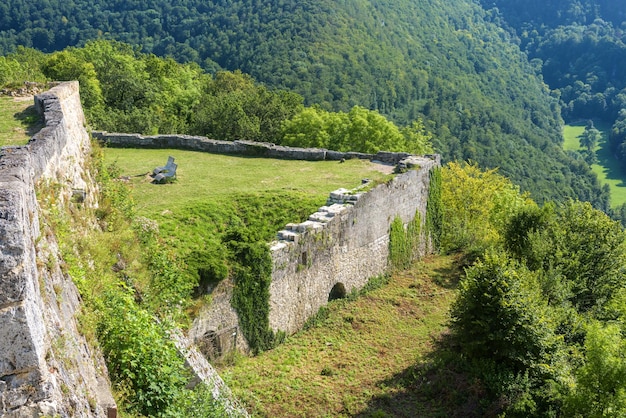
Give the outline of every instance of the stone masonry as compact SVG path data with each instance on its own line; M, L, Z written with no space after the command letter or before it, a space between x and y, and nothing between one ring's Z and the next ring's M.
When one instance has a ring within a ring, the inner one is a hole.
M368 279L386 273L387 265L390 224L398 215L406 225L418 214L425 219L431 169L440 165L439 155L415 156L405 153L381 152L374 154L350 152L346 153L323 149L286 147L273 144L247 141L220 141L198 136L178 135L143 136L138 134L94 132L93 136L112 147L172 148L214 153L315 161L360 158L396 165L400 173L389 182L372 188L350 191L342 189L331 193L327 206L321 208L302 223L289 225L277 234L277 240L270 245L273 264L272 281L270 287L270 325L274 330L294 333L331 298L362 288ZM230 304L234 284L228 279L218 284L212 292L212 304L201 311L190 328L189 335L209 357L217 357L233 349L247 351L248 346L239 328L238 315Z
M86 131L77 82L61 83L49 91L35 97L35 105L46 125L25 146L5 147L0 149L0 417L58 416L65 417L101 417L114 416L116 408L110 391L106 369L101 356L90 349L83 336L79 333L75 317L80 308L80 297L70 278L63 274L58 264L47 266L38 260L59 260L55 237L44 232L40 227L39 207L35 195L35 185L39 182L51 182L62 185L62 199L69 200L75 191L81 191L85 197L84 205L93 204L93 185L82 163L90 149L90 138Z
M327 205L321 208L306 221L299 224L290 224L278 234L278 240L272 243L271 250L273 264L272 281L270 287L270 326L275 330L281 330L291 334L299 330L305 322L333 297L344 296L354 290L359 290L367 283L368 279L386 273L389 250L389 231L392 221L399 216L406 225L418 214L425 219L431 169L438 165L438 159L425 158L413 158L411 163L415 168L396 176L388 183L379 185L364 193L342 189L331 193ZM333 288L338 293L332 295Z

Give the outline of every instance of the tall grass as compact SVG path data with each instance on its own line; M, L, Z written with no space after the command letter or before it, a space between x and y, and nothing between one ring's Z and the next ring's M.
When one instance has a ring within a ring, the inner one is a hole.
M449 285L460 272L452 257L432 257L413 266L408 271L393 273L388 282L358 298L338 299L328 304L306 330L288 338L281 346L252 358L235 356L230 363L219 366L221 374L238 397L245 402L254 416L268 417L429 416L444 416L453 412L454 405L431 401L423 390L415 390L413 372L416 362L421 365L434 349L433 341L446 329L449 307L454 295Z

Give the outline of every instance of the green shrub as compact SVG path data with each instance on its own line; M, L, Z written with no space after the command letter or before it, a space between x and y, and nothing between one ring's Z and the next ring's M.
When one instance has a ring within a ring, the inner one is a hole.
M441 246L443 251L465 250L479 254L491 246L500 244L506 223L510 217L523 207L535 205L526 195L519 192L519 187L512 184L510 180L496 173L496 170L483 171L475 165L469 164L448 163L442 171L441 205L442 213Z
M477 377L485 388L488 401L499 403L508 416L542 416L557 405L561 386L568 380L570 367L567 363L563 340L556 332L557 320L541 293L536 274L502 254L488 252L483 261L478 262L468 270L466 276L459 284L459 295L453 305L451 313L452 319L451 326L455 340L473 376Z
M441 244L441 238L443 231L443 218L442 195L442 179L441 168L432 168L430 175L429 190L427 203L426 218L425 224L427 233L433 250L438 251Z
M417 211L412 221L407 224L406 229L400 217L394 218L390 227L389 250L389 264L394 269L405 269L409 267L413 261L419 257L420 246L422 238L421 229L421 216Z
M182 390L170 406L166 416L172 418L228 418L234 416L227 412L224 402L220 399L214 399L211 389L204 384L200 384L192 390Z
M254 354L274 347L276 343L276 337L269 327L269 288L271 281L271 274L272 264L268 244L264 241L259 241L249 229L240 227L232 229L223 237L229 249L233 263L233 275L235 284L231 303L238 313L241 328Z
M97 333L99 341L106 359L109 372L115 386L126 402L128 409L150 416L158 416L165 412L189 379L182 359L179 355L173 343L168 337L163 326L157 323L152 315L137 305L134 299L134 291L122 287L108 290L103 296L102 311L103 316L98 326Z
M471 358L489 359L514 372L524 371L550 362L548 357L557 347L557 339L554 335L554 325L542 296L537 285L537 277L526 268L515 263L502 254L488 253L483 261L479 261L467 271L467 276L459 283L459 295L452 308L452 328L464 352Z
M556 207L548 205L542 209L526 209L512 216L506 228L505 243L514 256L526 263L528 267L541 273L542 286L548 295L552 295L557 302L567 299L581 312L592 311L597 315L603 315L603 310L614 294L624 288L626 253L625 235L619 222L611 220L607 215L595 209L588 203L570 201Z
M571 417L619 417L626 416L626 354L626 342L619 327L614 324L606 325L594 320L587 328L587 334L584 345L585 357L585 362L576 372L576 384L570 394L565 400L564 413Z

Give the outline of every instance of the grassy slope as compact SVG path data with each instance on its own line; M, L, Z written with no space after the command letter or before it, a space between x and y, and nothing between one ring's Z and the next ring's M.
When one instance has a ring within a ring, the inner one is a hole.
M107 163L117 162L123 176L129 176L133 189L133 193L140 215L159 218L167 208L171 211L207 199L218 202L228 200L234 193L253 194L260 191L315 195L319 196L320 205L324 204L329 192L339 187L352 188L359 186L362 178L381 179L385 176L374 168L377 166L367 161L349 160L342 164L335 162L313 162L227 156L198 152L174 150L128 149L115 149L111 148L104 151ZM169 155L174 157L178 165L176 182L164 185L154 185L148 175L155 167L164 165Z
M244 401L255 416L279 417L360 416L397 416L416 417L454 415L453 406L429 396L427 386L414 385L418 367L426 363L435 349L435 342L446 329L449 307L454 297L454 285L460 273L453 257L435 257L416 265L409 271L393 275L389 283L353 301L339 300L329 304L327 317L317 321L314 326L291 337L279 347L254 358L235 358L234 365L222 366L220 372L238 397Z
M610 130L610 126L596 121L595 126L602 134L602 138L597 147L596 152L598 163L592 165L592 169L597 175L602 184L608 184L611 189L611 206L615 207L620 205L626 203L626 183L621 169L617 161L611 154L609 149L608 138ZM580 142L579 137L584 131L585 123L565 125L563 133L564 137L564 149L576 151L580 149Z
M27 99L23 98L4 97L0 97L0 146L13 145L21 145L26 144L32 135L39 129L38 122L39 119L34 109L32 98Z

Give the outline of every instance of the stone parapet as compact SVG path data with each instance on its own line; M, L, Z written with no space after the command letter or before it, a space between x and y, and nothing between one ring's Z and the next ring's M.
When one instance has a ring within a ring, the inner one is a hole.
M74 190L83 190L87 200L93 199L93 185L84 167L85 157L89 154L90 142L80 101L78 82L63 83L35 97L34 104L44 122L44 127L24 146L4 147L0 149L0 417L58 416L89 417L105 417L116 410L101 357L91 351L78 331L75 316L79 308L80 297L70 278L64 275L58 266L54 268L44 266L37 262L43 250L50 259L59 259L54 236L42 236L35 186L38 182L50 182L60 184L63 191L61 198L64 202L70 199Z
M215 140L200 136L178 135L165 135L145 136L138 134L112 133L101 131L93 131L92 136L111 147L133 148L181 149L219 154L226 154L241 155L271 158L314 161L320 161L324 160L335 161L354 159L364 159L378 161L395 165L405 159L412 154L381 151L376 154L372 154L353 152L344 152L315 148L303 148L282 146L271 143L241 140L229 141Z

